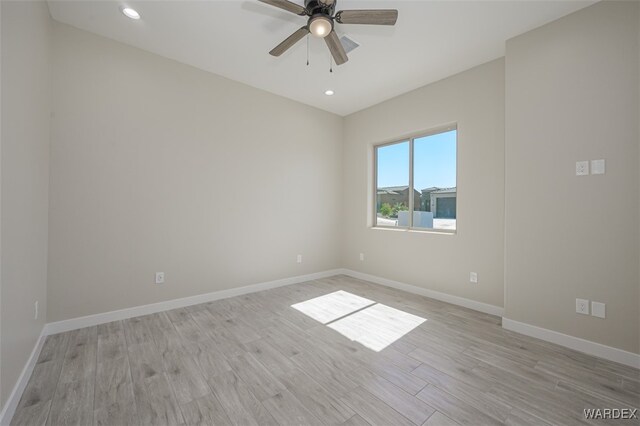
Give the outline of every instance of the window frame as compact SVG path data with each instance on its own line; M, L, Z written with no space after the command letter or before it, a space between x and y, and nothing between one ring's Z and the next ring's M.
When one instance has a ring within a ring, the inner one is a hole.
M373 174L372 203L373 221L371 229L394 230L424 233L432 233L453 235L457 234L458 228L458 212L456 211L456 230L429 228L419 228L413 227L413 215L415 203L413 185L414 187L414 144L415 140L455 130L456 134L456 197L457 199L459 193L458 188L458 123L452 123L450 124L436 127L429 130L416 133L390 141L373 144ZM409 216L409 226L391 226L378 224L377 210L378 174L378 149L384 147L405 142L409 142Z

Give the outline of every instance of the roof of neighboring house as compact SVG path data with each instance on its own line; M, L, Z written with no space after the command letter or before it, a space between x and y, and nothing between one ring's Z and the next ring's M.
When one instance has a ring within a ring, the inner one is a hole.
M457 192L457 187L440 188L438 187L430 187L422 190L422 193L428 192L433 194L440 193L453 193Z
M407 185L405 186L400 186L382 187L378 188L378 193L396 193L402 191L407 190L409 186Z
M432 192L433 193L456 193L457 189L456 187L451 187L449 188L442 188Z
M377 188L377 194L385 194L396 195L401 192L405 191L410 187L406 186L392 186L388 187L383 187ZM436 187L430 187L428 188L422 189L421 193L430 193L434 194L443 193L457 193L457 187L448 187L444 188Z
M428 188L422 189L421 192L432 192L441 188L436 187L430 187Z

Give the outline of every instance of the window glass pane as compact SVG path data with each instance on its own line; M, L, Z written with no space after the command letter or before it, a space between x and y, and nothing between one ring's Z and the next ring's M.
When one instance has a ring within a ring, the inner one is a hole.
M457 197L456 178L456 160L457 130L446 132L415 139L414 144L414 186L417 194L414 199L414 228L456 230Z
M409 141L377 147L377 154L376 213L376 226L408 226L409 186Z

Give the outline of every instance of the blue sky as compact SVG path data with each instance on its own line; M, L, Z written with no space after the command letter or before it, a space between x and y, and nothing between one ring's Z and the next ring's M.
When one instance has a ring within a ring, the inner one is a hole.
M414 186L418 191L432 186L441 187L451 187L456 186L456 130L416 139L414 143ZM378 149L378 187L409 185L409 142L396 144L382 147Z

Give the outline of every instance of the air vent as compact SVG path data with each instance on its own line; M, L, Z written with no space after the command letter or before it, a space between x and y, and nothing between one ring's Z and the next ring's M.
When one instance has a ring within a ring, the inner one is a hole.
M355 41L348 36L344 35L340 37L341 44L342 44L344 48L346 53L348 54L355 49L361 45Z

